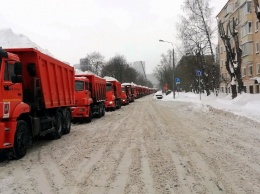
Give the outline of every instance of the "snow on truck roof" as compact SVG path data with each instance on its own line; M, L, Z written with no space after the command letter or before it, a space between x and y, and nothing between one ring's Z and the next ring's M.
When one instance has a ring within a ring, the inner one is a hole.
M125 85L137 86L135 83L131 82L132 83L122 83L122 85L127 86Z
M107 80L105 81L115 81L120 82L118 80L112 77L106 76L103 78Z
M75 69L75 75L93 75L100 78L105 79L101 77L94 73L90 71L82 71L78 69Z

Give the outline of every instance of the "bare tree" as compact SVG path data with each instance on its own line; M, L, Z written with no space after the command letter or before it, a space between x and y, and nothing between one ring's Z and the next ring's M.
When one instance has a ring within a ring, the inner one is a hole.
M80 62L80 67L82 71L90 71L96 74L96 75L100 75L105 62L104 61L104 56L100 54L101 53L94 51L96 52L88 53L86 57L81 59Z
M255 8L255 12L258 19L260 22L260 11L259 0L253 0L253 1Z
M212 10L209 6L209 0L185 0L183 8L185 15L180 17L181 21L178 25L179 33L179 37L182 41L182 43L186 53L189 53L197 56L198 63L202 64L201 69L203 73L203 80L205 85L205 89L208 95L210 94L210 90L213 90L217 88L216 75L215 59L213 50L212 41L211 41L214 31L211 27L212 22L211 21ZM212 62L210 68L205 61L205 55L211 55Z
M88 58L84 58L80 59L80 67L81 71L84 71L82 72L87 71L92 71L89 60Z
M108 60L106 64L102 70L101 75L102 77L106 76L110 76L113 77L119 81L122 82L123 80L125 70L128 64L124 56L120 55L117 55Z
M224 75L222 73L220 80L222 82L225 84L225 88L227 95L228 93L228 85L229 85L231 81L230 76Z
M241 92L243 89L243 85L241 73L242 53L242 51L239 46L238 32L237 28L238 22L233 18L234 19L228 22L226 28L226 32L223 25L223 24L220 19L218 23L219 34L225 46L227 58L226 63L226 68L230 76L230 83L232 92L232 96L233 100L237 95L237 89L238 87L238 92ZM233 50L230 40L232 37L236 45L233 45L234 49Z
M161 57L160 64L154 69L154 73L156 77L159 81L160 83L160 87L163 87L165 83L166 84L170 87L168 88L173 88L173 78L172 73L173 69L172 69L173 67L171 63L172 63L172 51L170 50L168 50L166 54L162 54Z
M113 57L106 63L106 64L102 70L101 75L102 77L107 76L113 77L122 83L127 82L133 82L136 84L137 84L145 86L152 87L152 83L145 78L140 74L133 68L128 63L123 55L117 55Z
M89 54L87 54L87 57L89 61L91 68L92 72L98 75L101 75L101 71L104 65L104 56L102 55L98 52L93 52Z

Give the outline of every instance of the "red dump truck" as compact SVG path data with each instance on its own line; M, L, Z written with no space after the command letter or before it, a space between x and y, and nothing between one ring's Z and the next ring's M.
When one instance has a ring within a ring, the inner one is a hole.
M100 117L104 116L105 114L106 89L106 80L96 75L92 74L78 74L80 75L75 75L75 106L71 107L73 122L74 123L78 122L78 121L82 122L86 121L87 122L91 122L93 116Z
M74 68L66 64L40 52L32 48L19 48L15 49L0 49L0 61L1 65L0 74L0 82L1 86L0 99L0 123L0 149L7 151L9 158L16 159L22 158L26 153L28 147L32 141L40 136L44 136L49 135L53 138L57 139L66 134L70 132L71 124L71 115L70 106L74 105Z
M128 95L129 97L128 90L127 91L126 86L122 85L121 86L121 91L122 89L121 98L121 104L124 105L128 105L129 104L129 100Z
M110 110L115 111L113 110L117 109L121 108L121 98L122 92L121 83L115 79L110 77L105 77L106 81L106 102L105 104L106 110Z
M121 85L125 86L125 90L129 101L130 103L133 102L134 102L135 98L135 86L130 83L124 83Z

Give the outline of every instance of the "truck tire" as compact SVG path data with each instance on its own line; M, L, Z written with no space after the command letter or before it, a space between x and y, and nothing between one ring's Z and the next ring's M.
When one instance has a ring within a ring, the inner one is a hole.
M12 159L19 159L25 156L25 155L27 151L29 139L29 131L27 123L24 121L21 120L17 122L15 137L14 142L14 147L9 150L9 158Z
M104 103L103 105L102 116L105 116L105 112L106 112Z
M91 108L90 107L89 113L89 117L86 118L86 122L89 123L93 120L92 119L93 116Z
M60 139L62 135L63 130L62 121L62 114L59 112L57 112L55 116L55 130L53 135L55 139Z
M115 100L115 109L119 109L119 100Z
M98 111L97 118L101 118L103 113L103 108L102 104L99 104L98 107Z
M72 118L71 113L68 109L65 111L64 120L64 134L69 134L71 129L71 120Z
M116 110L116 105L115 107L111 107L111 110L114 111Z

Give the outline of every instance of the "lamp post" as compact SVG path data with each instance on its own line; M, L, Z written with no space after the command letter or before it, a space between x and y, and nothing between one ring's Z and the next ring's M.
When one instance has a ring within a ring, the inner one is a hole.
M175 100L175 78L174 74L175 70L174 55L174 47L172 50L172 52L173 58L172 56L173 60L172 62L173 64L173 69L172 73L173 81L173 97ZM164 42L172 44L173 47L173 44L173 43L168 41L160 40L158 41L163 42Z

